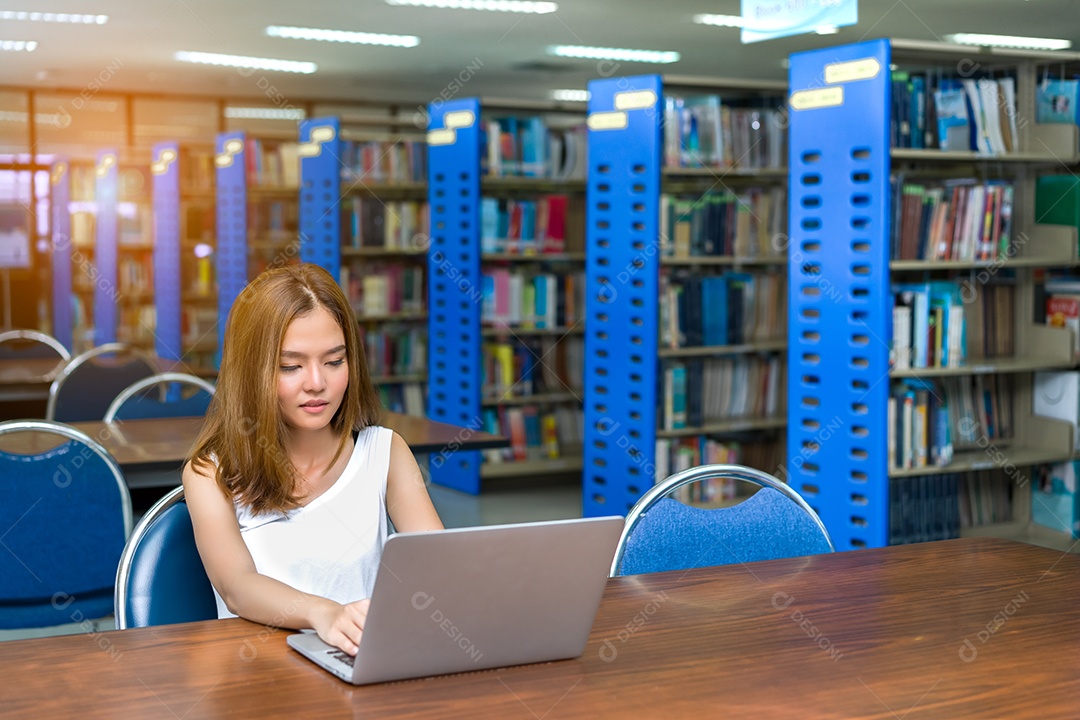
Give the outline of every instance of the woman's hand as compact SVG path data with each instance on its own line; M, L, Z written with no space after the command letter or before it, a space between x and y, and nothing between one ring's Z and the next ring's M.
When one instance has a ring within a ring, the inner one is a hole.
M327 601L325 608L320 608L313 623L315 631L324 642L339 648L350 655L356 655L366 621L370 599L364 599L343 605L332 601Z

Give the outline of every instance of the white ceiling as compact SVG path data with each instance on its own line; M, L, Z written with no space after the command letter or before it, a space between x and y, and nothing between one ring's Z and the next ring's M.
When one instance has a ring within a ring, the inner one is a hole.
M616 74L666 73L684 75L784 79L783 58L795 51L886 36L939 41L945 33L964 31L1069 38L1080 51L1080 0L862 0L859 23L831 36L811 35L741 46L738 30L691 24L695 13L739 14L739 0L666 0L660 3L631 0L563 0L556 14L530 15L388 6L381 0L8 0L0 9L109 14L109 22L101 27L0 20L0 40L37 40L35 53L1 53L0 84L80 91L99 82L102 90L268 98L280 104L311 99L430 101L444 91L463 96L542 98L553 88L581 88L598 73L596 61L553 58L544 52L549 44L575 44L680 51L683 60L667 66L623 62ZM280 39L264 36L265 26L273 24L416 35L422 44L410 49ZM178 49L313 61L320 67L315 75L257 71L253 73L179 63L172 58ZM461 90L452 90L456 78L467 78Z

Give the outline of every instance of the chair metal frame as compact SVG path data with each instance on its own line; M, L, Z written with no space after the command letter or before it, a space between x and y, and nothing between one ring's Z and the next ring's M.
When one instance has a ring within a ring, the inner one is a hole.
M639 521L656 502L678 488L698 481L715 478L731 478L755 484L763 488L770 488L779 492L798 506L812 518L826 540L831 551L835 551L835 547L825 526L818 515L801 496L785 483L770 474L747 466L714 464L695 467L674 474L657 483L638 500L627 514L623 531L619 539L609 575L615 578L621 566L627 543ZM717 509L720 513L724 509Z
M131 577L131 567L136 552L147 535L163 514L177 504L185 502L184 489L182 485L172 490L153 505L146 513L130 535L119 562L114 589L114 612L116 629L122 630L134 627L128 613L128 587Z
M217 388L211 383L202 378L186 373L166 372L152 375L137 381L126 388L114 399L106 411L104 422L109 423L114 422L117 413L125 402L139 392L158 384L178 383L193 386L204 391L213 397Z
M47 334L36 330L24 329L18 329L0 332L0 345L11 340L32 340L46 345L57 353L65 363L71 360L71 356L68 350L55 338Z
M59 394L63 384L78 368L101 355L108 354L125 354L134 356L144 361L151 368L152 374L157 372L157 366L152 356L141 349L124 343L108 343L91 349L71 359L60 372L50 385L46 411L46 420L54 420Z

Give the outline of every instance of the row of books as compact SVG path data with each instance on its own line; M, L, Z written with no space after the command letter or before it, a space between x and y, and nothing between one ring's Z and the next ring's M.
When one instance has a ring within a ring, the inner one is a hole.
M485 126L485 137L481 162L483 172L490 177L533 177L559 179L585 179L587 165L587 135L585 126L553 127L548 125L542 117L536 116L525 117L507 116L489 120Z
M249 202L247 209L247 229L249 239L258 240L289 240L298 238L299 226L299 203L294 200L261 200L254 202Z
M664 162L666 167L777 168L786 165L786 120L778 107L740 107L727 104L717 94L691 97L665 96L664 125Z
M359 263L343 263L340 270L339 284L345 292L356 314L361 317L376 318L405 313L412 314L424 312L425 303L424 268L382 263L366 263L361 267Z
M359 329L362 344L370 376L396 376L422 374L427 373L427 330L413 325L390 324L372 328L361 325Z
M929 185L903 182L902 178L894 178L894 219L891 242L891 258L899 260L960 260L965 261L1004 259L1016 254L1012 232L1013 184L1001 182L979 183L969 179L948 181L940 185Z
M117 341L133 343L153 343L156 339L156 307L150 303L149 305L123 306L118 307L117 322Z
M1036 122L1045 123L1080 124L1080 80L1075 76L1070 78L1055 78L1045 77L1039 81L1036 87Z
M943 540L959 537L962 524L961 495L964 480L961 475L953 473L890 479L889 484L889 513L888 544L892 545Z
M183 304L181 308L181 332L182 342L187 345L203 344L209 342L216 342L218 326L218 315L217 308L212 306Z
M1015 152L1020 148L1017 121L1016 84L1014 77L990 78L959 77L938 73L914 73L898 70L892 74L892 106L890 136L893 147L918 149L935 148L947 151L974 151L984 154L1001 154Z
M120 256L117 261L117 283L121 295L130 295L146 293L153 293L154 289L153 257L148 253L141 253L134 256Z
M261 187L278 188L300 188L300 175L299 142L282 142L264 141L256 138L246 137L244 153L246 165L246 172L249 189Z
M967 301L964 306L966 342L964 347L968 363L983 359L1014 357L1016 351L1015 332L1017 287L999 274L995 281L982 284L973 284L968 281L961 281L963 297Z
M585 202L582 196L548 195L533 199L511 199L486 197L481 199L481 251L485 253L539 254L550 253L579 252L584 251Z
M426 417L425 383L392 383L378 385L377 390L382 406L393 412L420 417Z
M140 204L123 202L117 204L117 243L120 248L135 246L147 246L153 243L153 208L148 204Z
M341 180L348 184L366 185L384 183L427 182L427 148L424 142L397 140L372 141L347 141L343 143L341 161Z
M358 248L379 248L409 250L426 248L428 243L429 223L428 203L421 201L385 201L380 199L354 196L345 207L342 228L347 235L342 245Z
M501 435L510 439L509 447L482 451L486 463L493 464L507 462L535 460L550 460L580 455L582 439L584 432L584 414L580 407L525 405L521 406L504 406L484 409L482 416L484 432Z
M703 435L678 438L658 438L656 442L654 478L657 483L676 472L707 464L738 464L776 473L784 454L781 440L745 442L733 440L721 440ZM731 479L714 479L685 486L672 496L687 504L712 504L732 500L748 490L747 486L740 488L738 482Z
M952 462L955 449L985 446L991 442L1011 441L1013 434L1013 386L1011 377L1006 375L988 376L977 375L963 378L949 378L934 382L908 378L892 386L887 408L888 466L894 469L910 469L930 466L945 467Z
M782 389L785 385L785 365L782 358L774 356L743 356L667 362L662 372L658 411L662 429L669 430L698 427L744 417L778 417L785 412Z
M680 258L726 256L754 258L781 257L786 253L787 210L786 187L775 186L767 189L756 188L738 192L708 192L703 195L690 197L662 195L660 205L661 253L663 257Z
M584 384L584 340L579 335L561 338L545 337L490 342L483 345L482 394L486 401L496 402L510 398L526 397L549 393L571 393L580 398Z
M1080 359L1080 279L1072 279L1059 278L1049 280L1044 284L1045 302L1045 323L1052 327L1066 328L1072 333L1073 349L1074 357Z
M548 329L573 327L583 317L585 309L585 274L579 271L567 274L558 274L543 272L512 271L506 268L494 267L485 271L482 278L481 299L482 303L481 318L483 323L491 325L525 329Z
M922 283L892 284L892 330L890 352L890 365L896 369L947 367L960 367L967 358L966 341L965 306L960 285L952 281L934 281Z
M660 278L660 346L670 348L742 344L784 338L786 331L786 316L784 296L784 277L778 273L756 273L729 272L708 277L686 273L663 273Z

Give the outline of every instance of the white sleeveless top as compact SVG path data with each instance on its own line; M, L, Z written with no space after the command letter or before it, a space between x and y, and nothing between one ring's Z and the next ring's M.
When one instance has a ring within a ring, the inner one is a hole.
M328 490L309 504L286 513L276 512L253 515L247 507L236 504L236 513L242 535L258 572L304 592L345 604L371 596L387 533L386 490L392 434L389 428L369 427L358 433L353 452L342 474ZM215 589L219 618L235 617Z

